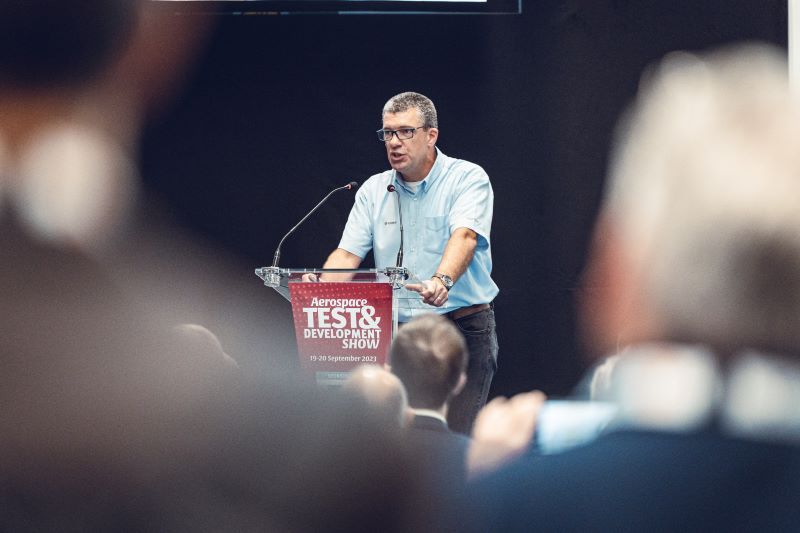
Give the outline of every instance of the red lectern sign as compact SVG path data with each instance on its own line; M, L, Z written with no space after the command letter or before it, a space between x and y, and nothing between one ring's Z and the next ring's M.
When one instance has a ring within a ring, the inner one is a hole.
M299 358L303 368L316 376L318 382L340 382L349 370L362 363L369 363L382 365L386 362L391 341L392 327L392 289L390 283L336 282L304 283L289 283Z

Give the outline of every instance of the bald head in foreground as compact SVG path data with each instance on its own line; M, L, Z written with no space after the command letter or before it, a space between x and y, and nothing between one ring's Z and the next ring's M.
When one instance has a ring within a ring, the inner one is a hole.
M375 412L379 418L396 427L405 427L408 405L405 388L399 379L389 371L377 365L360 365L352 371L343 386L344 392L364 402L368 408Z

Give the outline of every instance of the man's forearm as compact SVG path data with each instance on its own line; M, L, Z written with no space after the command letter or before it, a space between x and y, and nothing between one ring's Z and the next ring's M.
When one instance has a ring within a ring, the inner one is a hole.
M472 230L465 228L458 228L451 236L445 248L445 250L436 272L444 274L450 277L455 281L466 271L473 258L475 249L477 245L477 234Z
M341 268L345 269L352 268L358 268L362 262L361 258L341 248L337 248L328 257L323 266L324 269L331 268Z
M436 272L448 276L455 281L465 272L472 260L477 243L477 234L472 230L465 228L458 228L450 237ZM419 292L424 303L438 307L446 303L448 299L448 291L443 280L438 278L431 280L425 280L421 283L406 285L408 289Z
M354 269L360 266L362 259L355 255L341 248L336 248L329 256L323 265L323 269ZM353 278L353 274L349 273L336 274L328 273L324 275L324 281L348 281Z

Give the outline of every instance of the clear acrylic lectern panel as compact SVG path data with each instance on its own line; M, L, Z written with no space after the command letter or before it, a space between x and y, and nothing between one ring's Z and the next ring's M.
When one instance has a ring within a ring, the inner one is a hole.
M392 285L392 339L397 329L399 307L406 307L409 300L419 301L421 297L418 293L405 289L405 284L422 283L419 279L407 269L403 267L388 267L380 269L332 269L262 267L255 270L255 274L264 281L264 285L273 288L287 300L291 302L289 283L296 283L312 282L315 278L320 282L386 283Z

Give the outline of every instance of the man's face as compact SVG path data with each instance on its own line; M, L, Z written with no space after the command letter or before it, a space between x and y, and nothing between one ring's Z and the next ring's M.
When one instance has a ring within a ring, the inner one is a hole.
M435 128L415 129L413 138L407 139L399 139L397 135L393 135L391 140L385 142L389 162L392 168L401 173L406 181L418 181L425 178L433 163L433 150L439 131ZM413 108L399 113L385 113L383 119L383 129L392 130L400 130L406 128L419 128L424 122L418 109Z

